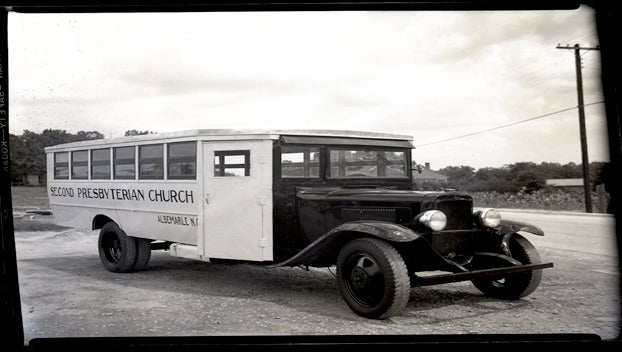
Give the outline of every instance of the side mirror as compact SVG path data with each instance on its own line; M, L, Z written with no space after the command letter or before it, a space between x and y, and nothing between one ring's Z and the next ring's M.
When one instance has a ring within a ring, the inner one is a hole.
M412 170L416 170L420 175L424 169L424 166L419 164L416 164L415 164L413 169L412 167Z

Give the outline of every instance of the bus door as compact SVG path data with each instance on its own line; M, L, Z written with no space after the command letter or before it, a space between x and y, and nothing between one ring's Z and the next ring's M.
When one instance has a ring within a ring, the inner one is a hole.
M269 166L261 162L262 141L242 141L238 142L221 142L203 143L204 174L203 179L203 207L204 252L206 257L213 258L259 261L263 260L265 245L263 219L263 210L266 198L263 194L263 177L264 173L262 169Z

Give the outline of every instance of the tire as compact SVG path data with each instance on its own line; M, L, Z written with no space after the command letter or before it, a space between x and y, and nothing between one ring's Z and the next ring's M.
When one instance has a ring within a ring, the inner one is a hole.
M377 319L385 319L400 314L408 302L410 295L410 280L405 262L399 253L387 242L372 238L360 238L347 243L342 249L337 259L337 277L339 289L346 303L354 312L363 317Z
M112 272L118 273L122 273L131 271L135 264L137 255L136 242L132 237L126 235L124 231L114 222L108 222L101 228L98 243L100 260L106 269Z
M521 298L533 293L540 283L542 278L542 270L533 270L512 274L499 279L478 279L472 280L473 285L487 296L500 299L513 300ZM510 252L513 258L524 264L534 264L541 263L540 257L533 245L529 241L519 234L514 234L510 240L509 244Z
M132 268L133 271L139 271L145 269L150 260L151 254L151 240L142 238L135 238L134 239L136 243L136 260Z

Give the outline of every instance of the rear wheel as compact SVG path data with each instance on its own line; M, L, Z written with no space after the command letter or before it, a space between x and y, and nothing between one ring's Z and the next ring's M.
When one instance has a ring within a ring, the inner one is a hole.
M150 260L151 254L151 240L142 238L134 238L136 245L136 260L133 266L132 270L138 271L142 270L146 267Z
M407 268L401 255L387 242L372 238L360 238L347 243L340 252L337 261L337 278L340 291L348 306L356 313L364 317L378 319L385 319L399 314L405 307L408 302L410 293L410 281Z
M107 270L118 273L131 271L136 261L137 252L135 239L127 235L115 222L108 222L101 228L98 243L100 260Z
M480 279L472 280L473 285L487 296L502 299L518 299L534 292L541 282L542 274L542 270L533 270L511 274L501 278L493 279ZM541 263L540 257L533 245L529 241L519 234L514 234L510 240L509 244L510 252L513 258L524 264L536 264Z

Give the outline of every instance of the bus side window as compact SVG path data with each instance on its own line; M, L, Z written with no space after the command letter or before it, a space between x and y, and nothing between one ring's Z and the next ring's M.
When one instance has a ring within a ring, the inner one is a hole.
M88 179L88 151L84 150L85 151L75 151L71 152L71 179Z
M151 145L139 146L139 179L164 179L164 153L163 155L164 147L162 143L158 145Z
M54 179L69 179L69 152L58 152L54 154Z
M118 147L114 148L114 179L135 179L135 149L132 145L132 147Z
M177 143L172 143L168 144L167 157L167 179L190 180L196 180L196 142L179 142Z
M103 149L96 149L91 151L91 179L110 179L110 148Z

